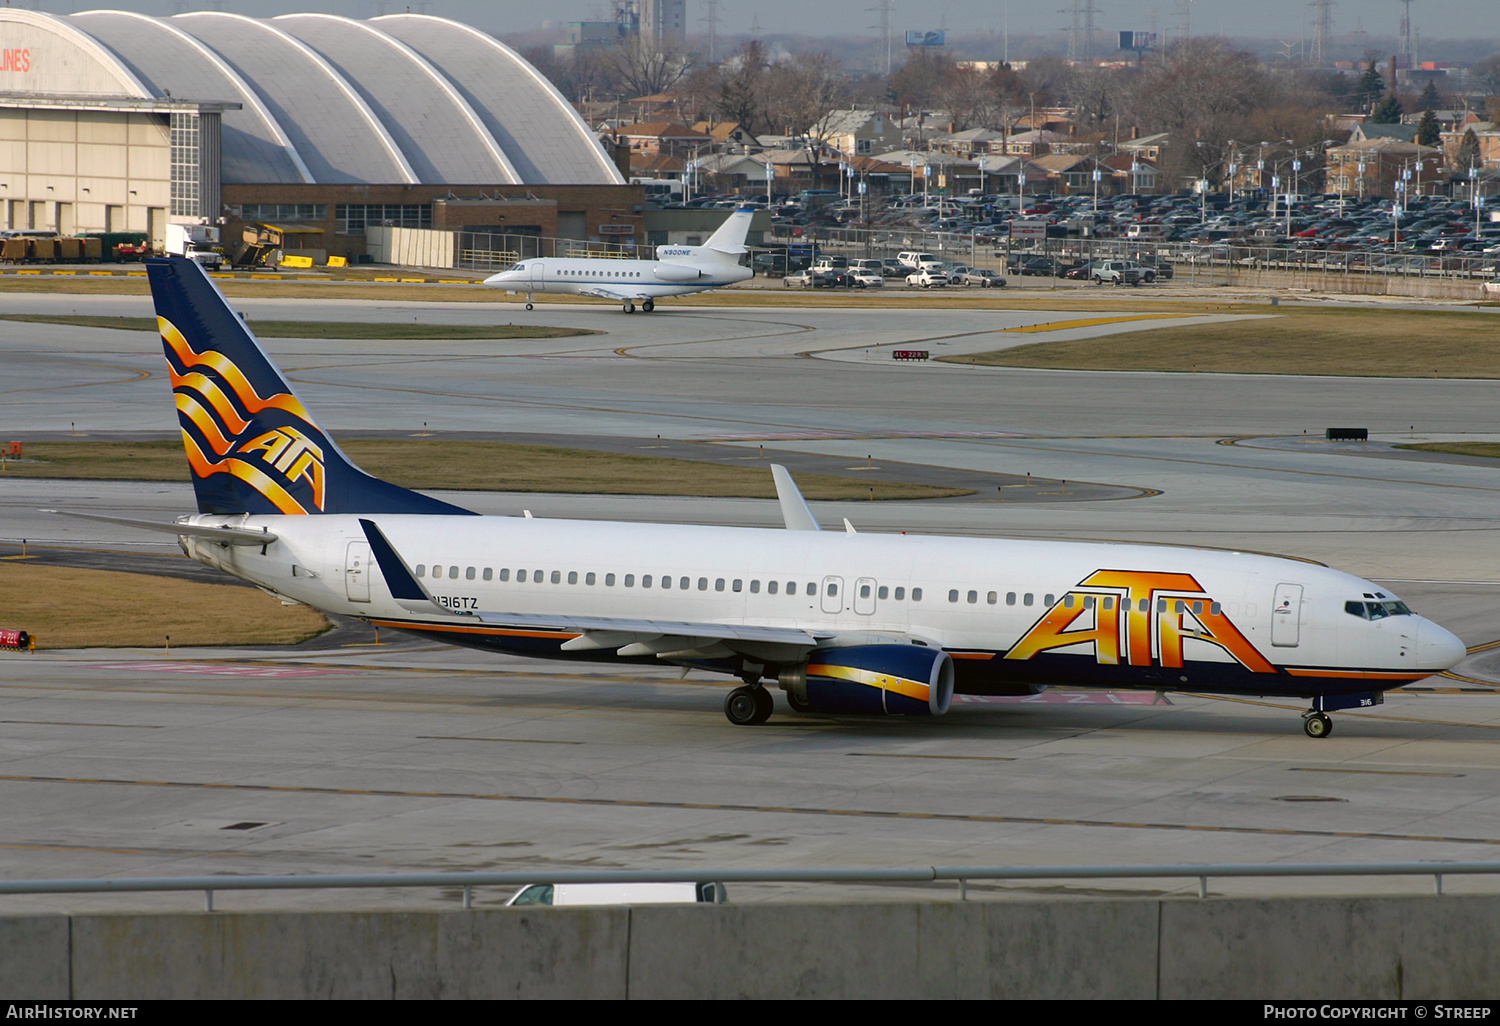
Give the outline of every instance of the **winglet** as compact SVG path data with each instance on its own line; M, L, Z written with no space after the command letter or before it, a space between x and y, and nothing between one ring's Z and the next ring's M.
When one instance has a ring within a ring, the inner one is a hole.
M429 613L434 610L446 614L454 615L462 612L441 606L414 576L401 557L379 529L371 520L361 518L359 522L392 597L404 608L414 612Z
M786 529L791 530L818 531L822 529L811 512L788 470L784 466L773 464L771 468Z

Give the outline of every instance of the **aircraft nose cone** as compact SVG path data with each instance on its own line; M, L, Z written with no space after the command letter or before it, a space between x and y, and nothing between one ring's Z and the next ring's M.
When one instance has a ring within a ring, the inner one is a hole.
M1420 668L1437 671L1449 669L1462 660L1467 653L1466 647L1460 639L1442 627L1429 621L1424 621L1418 628L1416 651L1417 663Z

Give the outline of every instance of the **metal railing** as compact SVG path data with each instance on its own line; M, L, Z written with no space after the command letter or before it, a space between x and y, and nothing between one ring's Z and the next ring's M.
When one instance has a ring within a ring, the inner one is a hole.
M1210 878L1361 877L1416 876L1433 878L1435 895L1443 895L1443 881L1446 876L1500 874L1500 862L1401 862L1395 863L1097 865L1086 866L946 867L789 869L560 870L548 873L532 871L318 875L212 876L152 878L100 878L0 881L0 895L24 894L172 892L204 892L206 910L213 911L213 896L218 891L411 888L462 889L462 908L471 910L476 887L518 887L535 884L601 883L914 883L957 882L961 900L967 900L970 881L1090 879L1198 879L1198 898L1206 899Z
M472 270L485 270L508 267L522 259L541 258L581 258L652 259L655 246L635 244L633 239L621 242L587 241L519 233L499 233L460 231L456 235L455 246L459 267Z
M1309 248L1283 238L1243 239L1213 243L1079 236L1011 240L1007 237L896 228L866 229L817 227L797 230L782 225L775 228L775 243L815 245L820 252L864 259L887 259L902 251L928 252L946 261L1005 270L1027 256L1046 256L1070 262L1103 259L1161 260L1177 268L1181 281L1223 285L1256 284L1315 287L1336 291L1368 291L1370 279L1424 279L1476 284L1500 277L1500 254L1353 250L1346 248Z

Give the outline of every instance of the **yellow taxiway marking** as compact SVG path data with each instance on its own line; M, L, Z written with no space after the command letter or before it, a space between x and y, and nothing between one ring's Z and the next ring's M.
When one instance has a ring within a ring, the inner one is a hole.
M101 785L208 790L215 791L437 799L632 808L715 811L939 821L1014 825L1043 825L1309 837L1392 840L1500 846L1500 838L1222 825L1102 820L1055 817L1037 817L863 809L784 806L526 795L497 793L310 787L179 781L166 781L12 775L0 775L0 782Z
M1078 319L1044 323L999 329L1008 333L1034 333L1058 331L1128 322L1199 316L1195 314L1180 314L1159 313L1144 315L1126 315L1109 317Z

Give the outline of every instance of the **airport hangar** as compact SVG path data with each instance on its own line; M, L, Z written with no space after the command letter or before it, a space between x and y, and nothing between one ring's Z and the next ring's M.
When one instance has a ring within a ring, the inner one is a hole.
M220 224L231 250L246 222L264 222L286 230L288 251L358 260L365 255L365 225L488 231L592 241L646 242L644 190L626 182L591 130L549 81L510 48L471 26L434 16L399 14L361 21L319 13L261 19L215 11L160 18L111 10L62 16L0 8L0 228L81 232L143 231L161 248L167 223Z

